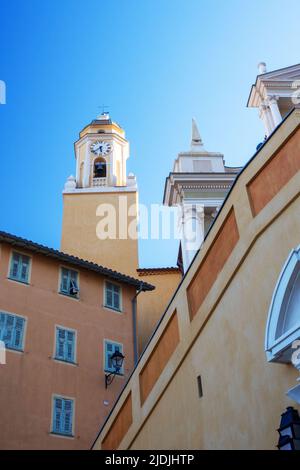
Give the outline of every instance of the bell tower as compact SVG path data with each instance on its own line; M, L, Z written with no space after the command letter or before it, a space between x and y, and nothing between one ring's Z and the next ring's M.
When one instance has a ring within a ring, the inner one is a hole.
M61 250L70 254L125 273L133 275L138 266L137 215L137 187L135 175L126 173L126 163L129 156L129 143L125 137L125 131L116 123L111 120L108 113L103 113L94 120L80 132L78 141L75 142L76 176L71 176L67 179L63 193L64 202Z

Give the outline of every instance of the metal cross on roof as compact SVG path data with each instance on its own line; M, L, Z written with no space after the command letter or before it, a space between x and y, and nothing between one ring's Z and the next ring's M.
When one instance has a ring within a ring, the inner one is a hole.
M104 114L109 111L105 111L105 108L109 108L109 106L103 104L97 107L100 109L102 109L102 114Z

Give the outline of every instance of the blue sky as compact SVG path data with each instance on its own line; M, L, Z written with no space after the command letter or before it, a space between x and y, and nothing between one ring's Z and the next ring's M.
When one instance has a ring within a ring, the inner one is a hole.
M258 62L265 61L269 70L299 63L299 1L290 0L288 5L282 0L180 0L115 0L111 2L100 0L0 0L0 79L7 83L7 105L0 105L0 136L1 180L0 189L1 229L59 249L62 214L62 189L67 176L75 172L73 145L81 129L97 115L101 104L109 105L111 117L124 127L131 146L131 156L127 169L137 174L141 203L162 202L165 178L171 170L176 153L189 149L192 116L196 118L207 150L224 152L226 165L243 165L252 155L258 142L264 137L263 128L256 111L246 107L250 86L255 80ZM177 256L177 241L141 241L140 246L140 263L141 267L175 265Z

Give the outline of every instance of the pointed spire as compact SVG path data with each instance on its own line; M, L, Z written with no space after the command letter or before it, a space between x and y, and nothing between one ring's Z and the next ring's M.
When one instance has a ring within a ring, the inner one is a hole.
M201 147L201 150L204 150L203 145L203 144L197 125L196 121L193 117L192 122L192 133L191 146L192 150L197 150L199 151Z

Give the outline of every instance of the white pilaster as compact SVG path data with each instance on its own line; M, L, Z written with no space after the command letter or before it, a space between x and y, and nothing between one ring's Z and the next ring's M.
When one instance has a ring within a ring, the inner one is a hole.
M181 210L181 238L182 252L184 272L186 272L196 253L200 247L203 242L204 238L204 206L197 204L183 204Z
M83 187L85 188L89 187L90 183L90 142L88 141L86 142L85 153L84 168L83 183Z
M79 148L77 147L75 147L76 166L76 184L78 188L80 181L80 155Z
M277 101L279 100L278 96L274 95L272 96L270 96L268 100L274 123L275 127L276 127L281 123L282 119L282 117L280 113Z
M272 132L274 128L273 121L272 123L272 118L270 110L266 104L264 103L262 103L259 108L260 112L260 117L263 121L265 129L266 135L269 136Z

